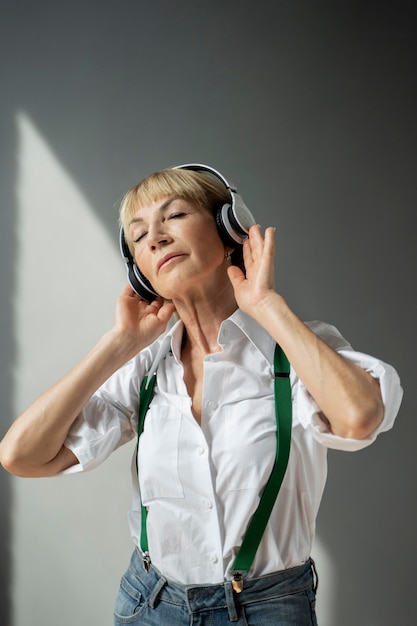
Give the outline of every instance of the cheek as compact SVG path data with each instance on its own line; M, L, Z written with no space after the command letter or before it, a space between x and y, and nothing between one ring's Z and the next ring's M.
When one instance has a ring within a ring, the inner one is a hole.
M134 257L136 265L145 276L148 277L150 268L148 255L143 251L139 250L136 250L135 253Z
M193 241L196 246L197 244L197 251L210 256L215 256L219 255L224 259L225 247L220 236L216 225L213 218L211 219L199 227L193 234Z
M200 237L199 244L199 252L201 257L207 261L212 260L216 265L223 262L226 253L224 244L223 243L218 235L216 230L213 236L207 236L207 232Z

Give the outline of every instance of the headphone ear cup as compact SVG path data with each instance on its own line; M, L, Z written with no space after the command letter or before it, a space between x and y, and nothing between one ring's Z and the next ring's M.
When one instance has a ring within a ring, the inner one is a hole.
M139 269L134 261L130 265L128 269L128 279L131 286L134 291L144 300L151 302L160 295L156 292L155 292L151 284L148 280Z
M159 295L153 288L151 284L138 267L132 255L131 254L124 236L122 227L120 230L120 250L125 263L127 274L127 278L130 285L137 295L138 295L144 300L151 302Z
M242 199L238 194L234 194L233 199L233 204L223 204L216 212L216 221L220 235L223 241L227 246L235 248L236 246L241 245L248 236L249 228L256 223L252 214L244 203Z
M231 204L222 204L218 209L215 216L217 228L222 241L226 246L231 248L235 248L242 243L240 239L236 240L231 234L232 230L228 217L231 208Z

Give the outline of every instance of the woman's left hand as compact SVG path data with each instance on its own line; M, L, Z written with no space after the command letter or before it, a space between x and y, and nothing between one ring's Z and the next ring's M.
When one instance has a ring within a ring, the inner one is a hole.
M276 294L274 284L274 261L275 245L274 238L275 228L267 227L263 236L259 225L253 225L249 231L249 236L243 244L243 255L246 273L246 277L241 269L236 266L228 267L228 275L234 289L235 298L240 309L253 317L259 312L272 294Z

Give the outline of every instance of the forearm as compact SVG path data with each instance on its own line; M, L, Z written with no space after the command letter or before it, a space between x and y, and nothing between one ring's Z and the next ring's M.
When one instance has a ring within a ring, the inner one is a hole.
M239 268L231 266L227 272L233 286L236 300L241 309L253 317L280 344L296 373L316 402L334 434L358 439L367 437L377 427L383 418L384 408L378 382L364 370L349 362L338 354L306 326L293 312L282 297L274 289L274 229L270 227L266 229L263 237L259 226L252 226L249 231L249 237L245 242L243 248L246 276Z
M298 376L314 399L327 420L333 433L343 437L364 438L378 426L383 417L383 405L378 382L364 370L343 358L307 327L288 306L284 299L275 292L271 292L265 300L257 308L256 319L274 338L281 346Z
M70 455L62 448L70 428L85 404L93 394L113 373L133 356L136 351L113 330L104 336L87 356L77 365L44 393L27 409L17 418L0 444L0 462L9 471L20 476L36 476L53 474L64 469L66 464L72 464Z

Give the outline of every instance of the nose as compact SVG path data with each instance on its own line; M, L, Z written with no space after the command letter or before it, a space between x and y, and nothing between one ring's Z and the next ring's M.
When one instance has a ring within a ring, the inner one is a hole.
M147 238L147 242L148 246L151 250L155 250L160 247L165 245L173 240L166 231L162 222L149 224Z

